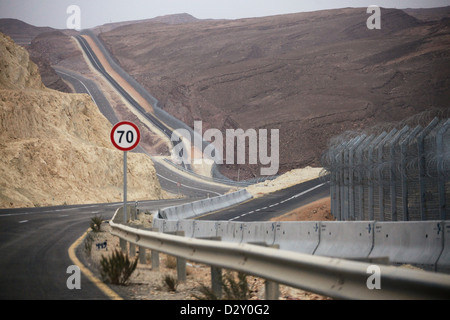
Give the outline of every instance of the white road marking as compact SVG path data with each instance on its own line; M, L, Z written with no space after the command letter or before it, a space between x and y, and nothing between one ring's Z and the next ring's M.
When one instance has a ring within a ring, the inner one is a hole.
M233 221L240 218L253 213L256 212L267 209L269 207L273 207L284 203L301 196L314 190L321 187L327 183L323 183L319 185L318 185L307 190L297 194L289 198L276 203L265 207L256 209L247 213L240 215L228 220L229 221Z

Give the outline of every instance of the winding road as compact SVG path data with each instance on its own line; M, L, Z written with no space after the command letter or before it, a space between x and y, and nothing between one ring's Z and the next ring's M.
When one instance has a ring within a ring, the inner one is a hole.
M74 259L70 252L74 244L88 230L91 218L98 215L108 220L122 203L110 203L36 208L10 209L0 210L0 300L102 300L112 298L82 273L81 278L81 289L68 289L67 280L71 274L66 271L68 267L75 264ZM328 195L329 189L326 181L319 179L295 186L217 213L205 216L199 219L220 220L262 221L266 220ZM173 200L145 201L139 203L139 208L145 210L153 210L199 199L226 193L231 186L215 183L177 170L154 160L155 167L162 188L173 193L182 193L186 198ZM111 106L95 82L69 70L56 69L57 73L65 80L71 83L77 92L89 94L105 117L113 124L119 122ZM149 113L144 112L157 127L169 134L168 128L158 119ZM126 93L118 89L129 102L139 109L137 102ZM100 63L90 51L91 63ZM84 49L89 50L88 45L81 40ZM146 152L141 148L137 148L135 152Z

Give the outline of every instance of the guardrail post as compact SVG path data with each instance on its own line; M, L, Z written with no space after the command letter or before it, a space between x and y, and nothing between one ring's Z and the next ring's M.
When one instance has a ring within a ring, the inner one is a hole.
M120 246L122 253L127 254L128 254L127 245L127 241L123 240L125 239L120 239L119 244L120 242Z
M222 297L222 268L220 267L215 266L211 265L211 288L214 294L217 298L217 299L221 299ZM215 241L220 241L223 239L220 237L200 237L196 239L199 239Z
M265 280L265 300L278 300L280 292L279 291L279 283L269 280ZM257 245L276 249L280 249L278 244L268 246L268 245L264 243L254 242L249 242L249 244Z
M265 299L268 300L278 300L279 296L279 284L275 282L266 280L265 285Z
M159 252L152 250L151 253L151 260L152 270L159 270Z
M155 250L151 250L151 262L152 270L159 270L159 263L160 261L159 256L159 252ZM158 229L156 228L152 228L151 231L156 232L158 232Z
M214 294L218 299L222 299L222 268L219 267L211 266L211 288Z
M130 253L129 256L132 258L134 258L136 254L136 245L134 243L130 243L129 245L129 249Z
M186 262L187 262L185 258L177 257L176 256L177 265L176 267L177 271L177 279L182 282L186 281ZM179 236L184 236L184 231L177 231L175 234Z
M144 247L140 246L139 249L139 263L142 264L147 264L146 253L146 249Z

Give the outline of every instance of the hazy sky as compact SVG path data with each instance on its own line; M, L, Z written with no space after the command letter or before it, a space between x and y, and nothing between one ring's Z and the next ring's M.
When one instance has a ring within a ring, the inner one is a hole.
M66 9L71 5L79 5L81 12L81 28L89 28L107 23L152 18L158 16L179 13L189 13L197 18L204 19L210 18L215 19L223 18L230 19L266 16L280 14L336 8L351 7L367 7L371 5L377 5L381 7L396 8L423 8L449 6L450 0L372 0L368 1L358 0L332 0L326 1L316 0L233 0L94 0L0 0L0 18L16 18L36 26L48 26L61 29L66 28L66 22L69 17Z

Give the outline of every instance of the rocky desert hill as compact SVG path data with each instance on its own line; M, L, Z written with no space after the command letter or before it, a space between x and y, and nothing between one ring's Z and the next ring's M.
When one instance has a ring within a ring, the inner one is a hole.
M88 95L62 93L45 87L42 83L38 68L30 59L27 51L14 43L12 39L0 32L0 204L1 208L121 201L123 180L123 153L113 148L109 140L111 125L101 114ZM130 201L136 199L160 199L166 195L161 189L152 162L146 155L129 153L128 166L128 192Z
M12 38L16 44L20 45L24 45L30 43L34 38L40 34L55 31L55 29L48 27L37 27L16 19L0 19L0 31L5 34L6 34Z
M205 21L200 20L175 25L146 21L119 27L99 35L106 46L124 69L161 101L164 109L192 127L195 120L203 120L203 129L216 128L224 131L228 128L280 129L280 174L297 167L320 166L320 157L330 138L348 130L358 130L381 123L399 121L431 108L446 109L450 100L450 17L448 8L423 12L416 10L409 12L393 9L382 9L382 30L370 30L365 26L369 16L364 8L348 8L250 19ZM258 174L258 166L240 166L240 178L249 178ZM221 171L234 179L237 174L237 166L222 166Z

